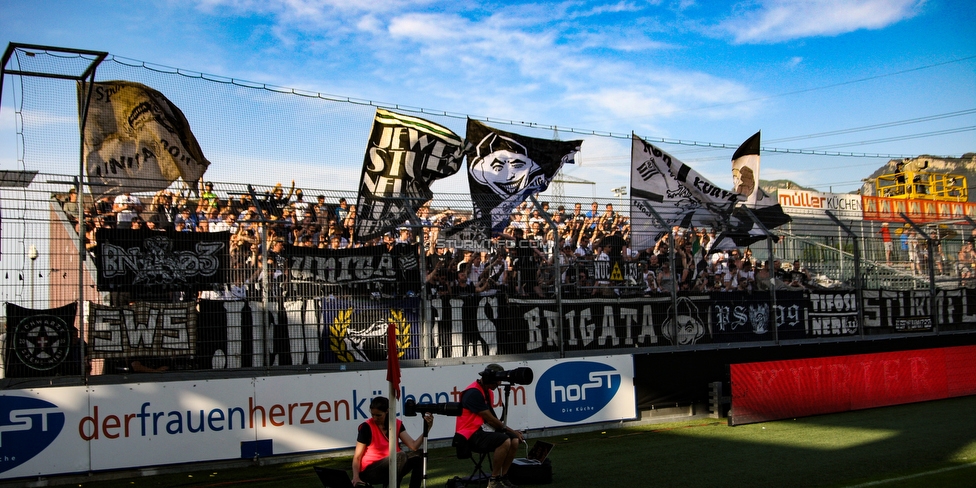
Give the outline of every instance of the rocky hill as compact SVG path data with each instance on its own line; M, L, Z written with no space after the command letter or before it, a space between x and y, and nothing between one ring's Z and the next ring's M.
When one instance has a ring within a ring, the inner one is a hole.
M894 173L896 164L902 162L909 164L914 163L921 166L925 166L924 172L964 175L967 181L967 185L971 190L976 184L976 153L967 153L959 158L949 158L937 156L923 155L916 158L901 160L892 160L873 172L862 187L862 195L874 195L874 188L873 179L882 174ZM974 192L969 192L969 201L974 201Z
M774 194L777 189L788 189L812 191L818 191L813 188L804 187L791 180L783 179L779 179L777 180L760 180L760 187L768 194Z

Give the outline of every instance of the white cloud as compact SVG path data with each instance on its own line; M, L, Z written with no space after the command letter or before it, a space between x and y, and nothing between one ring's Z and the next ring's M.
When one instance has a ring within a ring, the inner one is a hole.
M505 6L489 12L461 4L444 5L440 8L417 8L422 2L392 5L385 0L366 6L354 6L352 1L292 0L261 4L243 0L204 0L206 5L238 8L244 16L249 8L274 18L276 35L296 50L318 45L328 47L304 49L322 55L318 62L331 68L342 66L349 58L365 80L352 95L373 98L368 92L384 93L383 86L393 86L417 94L415 99L396 102L471 114L562 125L610 121L613 130L629 130L635 123L642 129L660 129L664 121L684 110L720 105L729 101L756 98L746 86L734 81L691 70L662 70L652 57L656 51L676 48L652 9L629 0L598 7L569 2L545 6L536 4ZM712 109L694 114L710 118L729 115L729 109ZM635 11L640 22L610 22L608 17L628 17ZM334 30L323 25L341 23ZM742 106L736 106L738 116L742 115Z
M880 29L917 15L925 0L763 0L758 3L758 8L739 11L718 26L721 30L731 35L736 43L770 43L810 37L838 35L862 29Z

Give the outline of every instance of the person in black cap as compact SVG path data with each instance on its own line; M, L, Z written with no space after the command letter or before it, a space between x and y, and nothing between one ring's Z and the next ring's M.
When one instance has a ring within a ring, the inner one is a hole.
M516 455L519 444L525 439L522 433L507 426L496 416L492 406L494 402L494 392L500 385L494 374L505 370L499 364L490 364L478 375L482 377L469 385L461 394L462 414L456 419L456 433L466 438L473 452L493 452L491 477L487 488L512 488L516 487L507 478L508 471Z

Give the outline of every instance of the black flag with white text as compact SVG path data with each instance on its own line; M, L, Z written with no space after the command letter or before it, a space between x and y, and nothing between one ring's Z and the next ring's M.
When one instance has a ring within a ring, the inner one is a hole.
M384 110L377 109L364 160L358 202L355 234L358 239L367 240L381 235L408 221L409 215L413 214L433 196L430 185L433 181L453 175L459 170L462 156L462 139L449 129L429 121Z

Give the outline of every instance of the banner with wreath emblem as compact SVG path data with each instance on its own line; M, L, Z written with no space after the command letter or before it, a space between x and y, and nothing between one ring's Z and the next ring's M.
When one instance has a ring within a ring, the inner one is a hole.
M325 362L350 362L383 361L387 360L387 330L389 322L395 325L400 360L419 359L420 331L419 310L420 300L416 298L392 300L374 300L366 298L352 298L346 299L324 298L323 314L326 330L323 336L324 343L322 349Z

